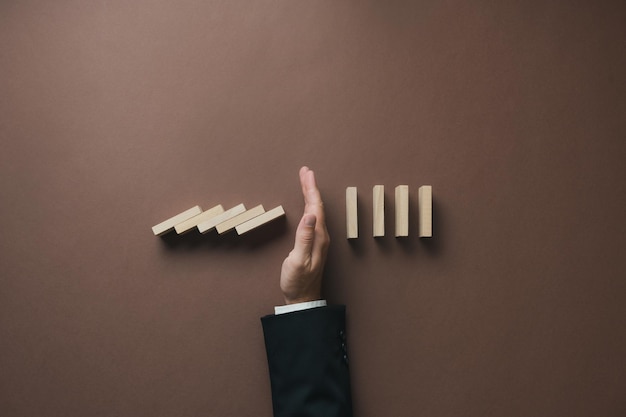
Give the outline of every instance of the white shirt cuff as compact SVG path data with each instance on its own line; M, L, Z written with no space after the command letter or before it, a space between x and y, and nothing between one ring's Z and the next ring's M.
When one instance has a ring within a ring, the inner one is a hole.
M305 302L274 307L275 315L293 312L308 309L319 307L323 307L327 305L326 300L317 300L313 301Z

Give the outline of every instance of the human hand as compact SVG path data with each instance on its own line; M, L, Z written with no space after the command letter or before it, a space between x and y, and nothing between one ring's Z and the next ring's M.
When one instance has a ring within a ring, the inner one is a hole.
M291 304L321 299L321 287L323 270L326 260L327 252L330 240L326 226L323 203L315 179L314 172L307 167L302 167L299 172L300 181L305 202L304 212L296 231L294 247L282 264L280 287L283 293L286 304Z

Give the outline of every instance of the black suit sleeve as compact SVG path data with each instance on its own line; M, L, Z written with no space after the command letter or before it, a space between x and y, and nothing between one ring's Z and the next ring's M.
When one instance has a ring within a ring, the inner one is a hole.
M352 406L345 332L345 306L327 306L278 315L265 316L261 319L263 327L271 385L274 417L352 417Z

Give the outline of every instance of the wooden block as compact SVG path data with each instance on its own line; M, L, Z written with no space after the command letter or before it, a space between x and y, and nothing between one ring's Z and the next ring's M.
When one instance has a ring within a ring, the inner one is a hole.
M198 230L203 234L209 232L219 224L229 219L242 213L246 210L244 204L240 204L230 209L225 211L221 214L201 223L197 225Z
M409 234L409 189L408 185L400 185L395 188L395 237L407 237Z
M432 186L428 185L419 187L418 198L419 222L419 237L432 237Z
M176 225L197 215L203 212L199 205L191 208L168 219L152 227L152 230L155 236L161 236L170 231L174 229Z
M358 223L357 200L357 187L346 187L346 217L347 239L351 239L358 238Z
M205 211L175 226L176 234L182 234L186 233L195 228L199 224L212 218L224 212L222 205L217 205L208 210Z
M221 223L216 226L216 229L219 234L222 234L234 229L236 226L262 214L266 212L265 211L263 205L259 205L255 207L244 212Z
M258 216L239 225L235 228L238 234L241 235L285 215L284 210L282 206L278 206Z
M373 237L380 237L384 236L385 232L384 211L384 185L377 185L373 187Z

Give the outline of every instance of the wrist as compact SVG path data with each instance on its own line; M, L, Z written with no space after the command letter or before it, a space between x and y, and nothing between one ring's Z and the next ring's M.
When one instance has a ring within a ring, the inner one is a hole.
M295 297L293 298L285 296L284 298L286 306L287 305L295 304L314 301L317 301L322 299L321 294L311 294L311 295Z

